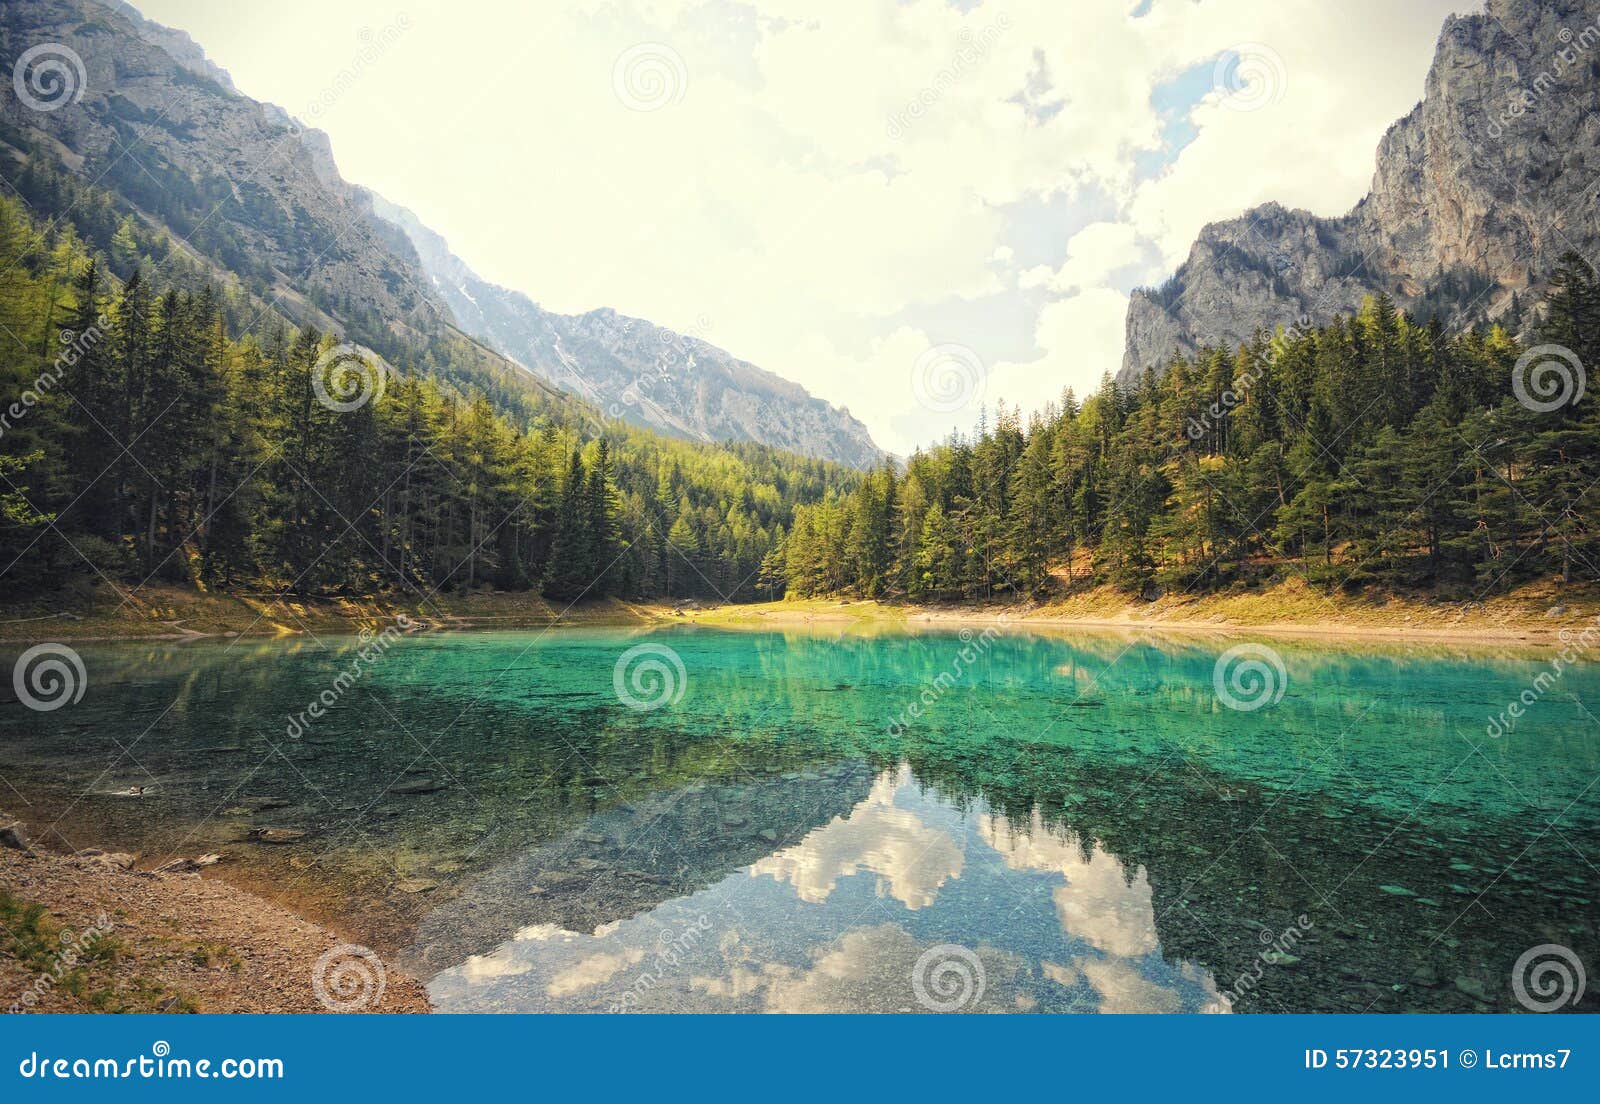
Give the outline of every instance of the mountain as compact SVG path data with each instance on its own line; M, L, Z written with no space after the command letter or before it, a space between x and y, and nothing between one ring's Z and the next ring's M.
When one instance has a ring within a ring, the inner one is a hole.
M558 386L595 404L609 417L703 441L754 441L859 467L870 467L883 458L864 425L843 410L809 394L803 387L736 358L703 340L603 309L575 316L547 312L523 294L483 280L452 252L444 239L421 223L413 213L372 196L377 215L402 229L418 254L433 285L449 305L464 330Z
M152 275L162 284L218 286L232 325L245 330L280 319L328 332L464 390L480 390L504 409L524 411L567 401L539 380L456 328L448 307L432 290L408 241L372 214L369 198L320 164L314 139L282 109L243 97L187 36L92 0L9 0L0 7L0 68L30 95L0 95L0 171L11 191L51 221L66 222L110 256L112 271L125 279L129 257L141 252L157 258ZM19 58L29 50L39 51L33 69L18 75Z
M341 331L388 353L405 337L422 341L445 309L418 275L417 259L400 255L373 228L354 192L320 180L297 130L286 115L234 92L180 45L188 40L85 0L9 0L0 10L1 60L9 73L26 47L50 43L70 50L83 65L78 99L35 108L13 96L0 97L0 120L9 144L56 156L64 167L118 195L150 222L173 233L190 257L239 280L261 297L275 301L296 321Z
M33 102L0 94L0 164L7 177L57 172L62 181L32 181L33 198L61 196L85 183L114 195L118 207L178 243L168 269L184 268L300 325L316 326L514 408L548 399L555 386L599 405L606 415L702 441L752 441L863 467L881 457L862 424L792 384L698 341L602 310L573 319L543 312L523 296L482 282L413 218L403 227L377 214L399 210L340 176L327 135L241 93L188 35L151 22L120 0L7 0L0 8L0 65L9 77L24 51L38 47L59 63L60 87L40 84ZM681 350L680 366L662 369L662 348ZM414 242L425 243L432 263L425 265Z
M209 79L231 92L238 92L228 72L210 60L200 46L188 33L147 20L138 10L124 0L102 0L105 6L123 15L135 28L140 37L150 44L161 48L192 73Z
M1206 344L1237 345L1255 333L1300 318L1317 324L1358 307L1366 296L1383 291L1418 318L1436 317L1450 330L1490 318L1520 329L1520 309L1544 294L1539 281L1569 249L1595 258L1600 240L1595 201L1600 162L1600 0L1489 0L1485 14L1451 17L1443 27L1421 102L1381 139L1372 188L1350 213L1326 219L1271 203L1203 229L1186 260L1166 286L1135 291L1128 311L1122 381Z

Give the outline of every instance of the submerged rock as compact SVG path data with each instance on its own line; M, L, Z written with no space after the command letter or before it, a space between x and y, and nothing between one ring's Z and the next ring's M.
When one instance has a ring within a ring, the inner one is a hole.
M1413 974L1411 979L1414 984L1428 988L1437 988L1442 982L1434 968L1428 965L1424 965Z
M446 788L445 784L430 778L406 782L390 787L389 793L399 795L422 795L436 793Z
M257 842L273 844L284 844L296 842L304 838L307 833L304 829L271 827L264 827L251 830L249 838Z

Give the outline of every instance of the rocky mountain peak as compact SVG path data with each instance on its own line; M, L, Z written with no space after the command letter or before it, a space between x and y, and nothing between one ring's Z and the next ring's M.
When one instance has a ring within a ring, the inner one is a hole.
M1419 318L1437 317L1449 330L1505 317L1515 295L1538 298L1541 281L1568 249L1596 257L1600 236L1595 204L1600 146L1600 0L1492 0L1483 14L1450 17L1444 25L1420 104L1391 127L1380 142L1370 192L1344 217L1326 218L1270 203L1203 229L1188 257L1165 286L1135 291L1127 317L1123 381L1205 345L1232 346L1249 340L1253 333L1305 318L1317 323L1358 308L1367 296L1382 291Z
M690 333L681 333L602 307L574 316L548 311L521 293L484 280L450 250L448 243L409 211L372 196L377 216L402 230L421 259L432 285L450 306L463 330L559 387L592 402L605 417L697 440L762 443L858 467L870 467L884 458L865 427L845 410L809 394L803 387L735 357L704 339L715 327L710 319L699 319Z

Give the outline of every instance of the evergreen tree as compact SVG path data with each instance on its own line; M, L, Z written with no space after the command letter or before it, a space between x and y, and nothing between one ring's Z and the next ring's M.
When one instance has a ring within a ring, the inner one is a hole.
M580 449L573 448L562 483L556 522L555 537L543 590L546 596L566 601L577 600L595 584L594 565L590 558L592 547L589 489Z

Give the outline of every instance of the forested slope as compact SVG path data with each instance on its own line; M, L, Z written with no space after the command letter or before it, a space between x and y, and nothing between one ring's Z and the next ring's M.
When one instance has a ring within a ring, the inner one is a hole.
M843 468L758 446L696 445L605 422L578 401L517 387L501 390L474 364L395 362L288 321L238 283L216 283L167 236L117 212L114 199L65 175L26 169L16 183L26 197L54 187L71 193L51 201L68 214L47 225L18 200L0 198L0 340L9 346L0 383L10 403L0 431L4 508L0 526L0 588L12 596L93 576L122 585L157 580L210 587L344 594L493 587L542 589L553 598L686 595L731 598L756 596L759 569L798 504L850 485L855 476Z
M1574 254L1551 276L1553 295L1538 326L1544 345L1526 349L1497 326L1447 338L1437 325L1419 326L1380 294L1357 313L1315 328L1306 321L1232 350L1210 348L1123 387L1110 380L1082 404L1072 396L1026 421L1006 410L974 434L912 456L903 475L882 470L851 493L799 511L785 548L788 589L796 595L847 593L929 600L988 599L1005 593L1036 596L1062 586L1111 583L1132 593L1208 591L1296 576L1330 588L1427 589L1472 599L1538 576L1600 580L1600 405L1586 386L1585 367L1600 363L1600 287L1591 268Z

